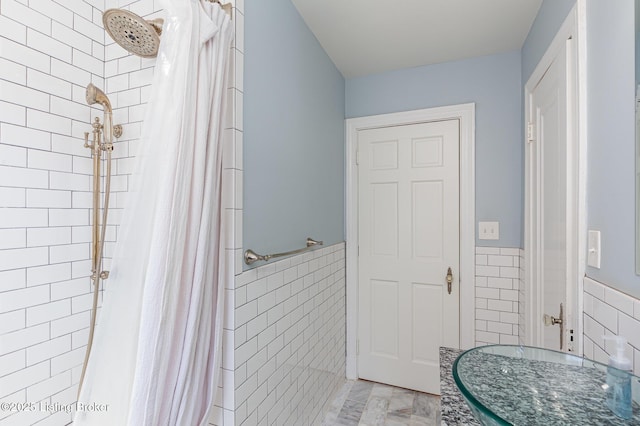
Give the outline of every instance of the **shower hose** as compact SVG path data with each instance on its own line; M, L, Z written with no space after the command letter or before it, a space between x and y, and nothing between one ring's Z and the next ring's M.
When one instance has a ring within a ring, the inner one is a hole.
M89 334L82 371L79 384L78 397L81 391L91 351L96 323L98 298L100 287L100 283L103 278L102 273L102 267L103 253L105 238L109 206L111 175L112 151L113 147L112 142L112 118L109 117L108 130L109 128L109 143L106 149L106 169L103 212L102 217L102 224L100 232L100 240L96 254L97 260L94 275L93 301L92 305Z

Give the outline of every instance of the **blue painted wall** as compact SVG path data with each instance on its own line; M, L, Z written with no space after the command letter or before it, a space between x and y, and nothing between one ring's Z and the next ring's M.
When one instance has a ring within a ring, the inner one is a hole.
M522 80L525 85L540 60L546 51L570 11L575 4L577 0L544 0L522 48Z
M587 191L587 214L588 228L601 231L602 245L601 269L588 267L586 272L589 277L636 297L640 297L640 278L635 273L635 160L634 78L635 74L634 17L634 0L590 0L586 2L587 48L587 130L588 148ZM576 0L544 0L538 15L522 50L523 83L528 79Z
M501 238L498 242L476 241L478 245L522 247L523 209L522 93L524 85L576 0L545 0L521 51L350 79L345 82L288 0L267 1L247 0L246 19L244 166L244 246L265 252L284 250L299 246L308 234L331 243L344 239L344 148L343 117L347 118L470 102L476 102L476 220L498 220L501 225ZM587 12L588 168L588 228L602 231L602 269L587 268L590 277L640 298L640 278L635 274L634 91L635 57L634 53L633 0L591 0L586 3Z
M243 246L264 254L302 247L307 236L323 240L327 244L344 241L344 80L289 0L246 0L245 7L244 117L243 177L244 181L243 212Z
M476 221L500 221L500 241L476 240L478 246L521 247L523 195L522 148L522 106L521 60L520 51L508 53L395 71L381 74L350 79L346 80L346 114L347 118L472 102L476 102Z
M602 241L602 258L601 269L588 268L586 275L636 297L640 297L640 278L635 273L635 127L635 59L634 0L591 0L586 3L587 33L588 147L588 229L600 230Z

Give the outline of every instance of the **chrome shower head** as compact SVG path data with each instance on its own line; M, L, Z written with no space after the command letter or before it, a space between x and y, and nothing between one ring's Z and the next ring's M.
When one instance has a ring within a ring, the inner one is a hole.
M157 56L162 29L163 19L157 19L148 21L137 15L126 10L118 9L108 9L103 14L103 20L104 28L114 41L126 50L138 56L145 57L153 57Z
M112 108L110 102L106 94L91 83L89 83L86 89L86 100L88 105L92 105L98 103L102 105L106 113L112 113Z

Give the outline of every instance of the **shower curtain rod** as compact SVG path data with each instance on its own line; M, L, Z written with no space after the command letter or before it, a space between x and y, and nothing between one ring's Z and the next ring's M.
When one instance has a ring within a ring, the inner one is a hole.
M219 0L207 0L207 1L220 4L220 5L224 11L228 13L231 18L232 16L232 4L230 3L224 3L224 4Z

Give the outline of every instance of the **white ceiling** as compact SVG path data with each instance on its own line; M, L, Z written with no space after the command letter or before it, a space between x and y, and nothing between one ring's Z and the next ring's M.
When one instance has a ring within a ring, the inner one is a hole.
M399 69L451 61L517 50L521 48L543 0L306 0L291 0L304 20L344 77L349 78Z

